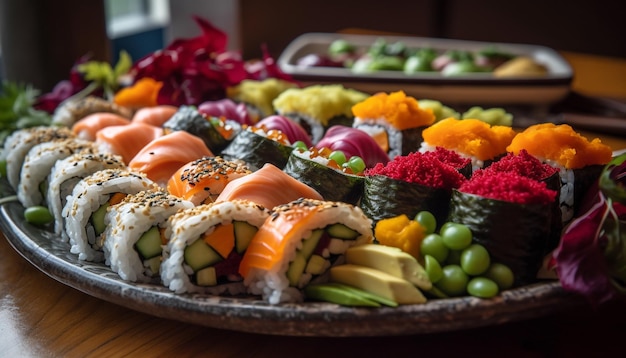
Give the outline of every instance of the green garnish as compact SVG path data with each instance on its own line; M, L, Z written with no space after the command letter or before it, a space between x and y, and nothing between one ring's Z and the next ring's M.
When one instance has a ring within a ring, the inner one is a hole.
M15 130L28 128L36 126L47 125L51 124L51 117L47 112L33 108L40 92L30 85L8 81L3 81L0 93L0 144L4 143L4 140Z

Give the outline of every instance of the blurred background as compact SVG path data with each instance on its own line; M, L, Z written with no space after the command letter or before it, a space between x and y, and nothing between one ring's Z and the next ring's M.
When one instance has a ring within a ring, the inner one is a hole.
M568 1L527 0L523 1L479 0L390 0L383 2L370 2L358 0L320 0L307 2L284 0L76 0L0 0L0 77L32 84L43 91L48 91L59 81L67 78L72 65L77 58L89 53L95 60L115 62L120 50L128 50L134 61L165 46L175 39L198 36L200 30L192 19L193 14L203 17L229 35L229 49L240 50L245 59L261 57L261 44L265 44L273 56L278 57L287 44L301 34L308 32L335 32L350 29L365 29L378 32L430 37L536 44L562 50L622 58L626 58L626 22L624 18L626 3L620 0Z

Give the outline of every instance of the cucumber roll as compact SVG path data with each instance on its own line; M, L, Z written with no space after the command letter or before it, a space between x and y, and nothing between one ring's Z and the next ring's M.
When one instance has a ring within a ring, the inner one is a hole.
M46 196L47 206L54 218L54 232L66 242L68 238L64 230L65 222L62 211L67 201L67 196L71 195L74 188L77 183L84 178L98 171L106 169L124 169L126 167L121 157L116 155L96 153L76 153L66 158L56 161L50 172L48 179L48 187Z
M328 281L328 269L342 262L344 254L348 248L372 242L373 236L371 222L358 207L346 203L305 199L300 199L275 207L252 240L244 256L239 269L249 293L260 296L270 304L277 304L281 302L298 302L303 300L302 289L311 283Z
M557 125L550 123L544 123L531 126L515 136L506 150L517 154L523 149L538 159L558 169L561 183L561 188L559 196L563 225L569 223L577 214L581 203L589 187L597 181L602 169L612 158L612 151L610 147L604 144L597 138L590 140L578 133L569 125Z
M42 205L47 206L47 189L49 185L48 177L57 160L63 159L75 153L86 153L93 154L97 152L97 148L94 142L74 138L49 141L36 145L30 149L23 161L17 193L18 199L23 206L27 208L31 206Z
M33 128L24 129L13 132L4 142L4 150L3 155L6 161L7 178L12 188L16 191L18 186L23 162L25 157L30 149L34 146L38 144L51 141L57 139L75 138L75 134L68 128L62 127L31 127Z
M352 111L355 117L352 126L364 131L374 138L391 159L399 155L404 155L417 150L422 142L422 130L435 122L435 116L431 109L422 109L415 98L408 96L402 91L390 93L378 93L353 106Z
M159 189L154 182L142 175L121 169L106 169L97 172L83 179L76 184L63 209L62 214L65 220L65 231L69 239L71 253L78 255L79 260L83 260L95 262L102 262L105 258L102 250L103 242L102 234L105 230L106 226L104 218L109 207L118 203L129 194L133 194L146 190L151 190L155 191Z
M365 178L364 191L360 206L368 217L372 219L375 223L382 219L394 217L404 214L412 219L419 211L429 211L434 215L438 223L443 223L448 214L448 207L452 190L459 187L466 179L456 168L442 161L437 156L416 152L403 156L397 156L391 161L385 165L379 164L372 168L365 171Z
M200 113L195 107L189 106L181 106L175 114L167 121L162 125L166 132L179 131L185 131L202 139L209 150L214 153L218 153L227 146L230 141L239 128L238 122L230 121L227 123L221 121L219 118L206 116Z
M273 102L273 106L278 114L291 118L302 126L308 133L314 145L324 136L325 131L333 125L342 125L351 126L354 119L352 112L352 106L366 99L368 95L362 92L345 88L341 85L316 85L303 88L290 88L281 93Z
M234 139L220 154L225 159L230 161L241 160L251 171L256 171L268 163L282 169L286 164L293 147L285 134L278 130L267 130L263 127L248 126L238 133Z
M351 204L356 205L360 199L363 191L364 180L363 173L365 166L363 160L357 157L350 158L351 162L344 156L343 152L333 151L327 148L318 149L313 147L307 150L299 148L293 150L283 171L299 181L309 186L319 192L325 200L346 202ZM350 166L350 162L356 163L358 159L361 164L359 167L355 165Z
M514 285L518 286L535 282L544 256L545 249L551 230L552 213L551 206L558 192L548 189L545 183L511 172L501 172L481 170L473 174L472 178L452 193L450 204L450 210L448 221L465 225L471 230L474 242L483 245L489 253L493 261L507 265L514 273Z
M191 202L178 198L164 191L153 191L149 190L126 196L121 202L110 207L104 219L106 228L103 234L104 240L103 253L104 251L105 264L110 266L113 271L119 274L122 279L134 282L150 282L156 277L160 280L160 267L162 259L162 246L165 245L164 238L165 225L169 217L182 210L194 207Z
M242 279L238 272L240 262L250 243L260 227L269 215L269 210L255 203L243 200L234 200L202 205L180 211L169 219L164 234L169 240L163 251L164 260L161 265L161 278L164 285L176 293L191 292L199 292L215 294L240 294L245 292Z

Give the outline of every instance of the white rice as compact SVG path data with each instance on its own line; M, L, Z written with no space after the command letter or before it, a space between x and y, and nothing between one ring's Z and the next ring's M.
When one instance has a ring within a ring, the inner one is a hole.
M389 158L391 159L403 153L403 147L402 132L392 126L383 118L367 118L363 119L356 116L353 123L353 127L362 130L372 137L375 137L382 132L386 132L389 147L388 154Z
M104 243L103 250L106 264L110 266L112 270L119 274L122 279L135 282L149 282L154 276L158 276L160 272L152 272L150 268L145 266L144 261L134 247L135 244L144 233L154 226L162 227L170 216L181 210L190 208L194 206L191 202L180 199L163 191L143 191L137 194L130 195L120 203L111 207L107 212L105 219L106 229L104 233Z
M70 252L78 255L79 260L98 262L104 261L101 237L96 236L94 228L89 222L91 215L102 205L107 202L112 194L117 193L134 194L144 190L155 190L159 189L151 180L142 175L119 169L106 169L97 172L79 181L68 198L67 202L62 211L62 215L65 220L65 230L71 246Z
M286 275L290 262L294 259L297 249L301 248L303 239L309 237L313 230L320 229L332 224L340 223L358 232L359 236L354 240L345 240L344 245L333 243L328 251L340 256L334 264L341 262L341 257L349 247L371 242L373 237L372 226L372 221L364 214L360 208L346 203L300 199L283 207L285 208L300 201L307 201L324 206L321 210L309 214L310 217L304 217L300 221L308 221L308 225L299 224L289 231L289 236L282 238L288 241L285 247L284 256L275 266L267 270L256 267L251 267L250 271L245 278L244 283L251 294L262 296L264 300L271 304L278 304L284 302L298 302L304 299L301 289L311 282L312 276L304 274L298 283L298 287L291 286ZM313 281L323 281L327 278L324 272ZM282 212L279 208L278 215L289 215L289 208ZM268 225L272 225L272 221L268 221Z
M57 160L63 159L75 153L83 152L86 153L95 153L96 149L93 142L74 138L68 139L61 139L38 144L32 147L25 157L20 174L20 179L17 190L18 199L23 206L27 207L46 204L46 199L40 189L40 185L46 180Z
M194 271L184 262L184 251L186 247L202 237L206 233L211 233L218 224L229 224L235 221L243 221L259 228L270 214L268 210L254 203L243 200L233 200L201 205L180 212L169 219L166 228L165 235L169 240L163 251L163 261L161 265L161 278L164 285L176 293L191 292L199 292L219 295L225 293L233 295L242 293L246 291L240 277L236 277L236 282L209 287L200 286L193 283L190 278Z
M98 171L106 169L122 169L126 168L121 157L105 154L77 153L56 162L50 172L48 179L47 206L54 218L55 234L59 235L65 242L69 239L64 230L65 222L62 211L67 201L67 196L71 195L74 187L82 179Z

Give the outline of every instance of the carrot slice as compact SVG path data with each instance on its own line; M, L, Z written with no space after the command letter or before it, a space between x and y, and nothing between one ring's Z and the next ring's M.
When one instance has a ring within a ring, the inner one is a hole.
M231 224L223 224L217 225L211 233L204 235L204 241L209 245L224 258L227 258L233 249L235 244L234 229L232 222Z

